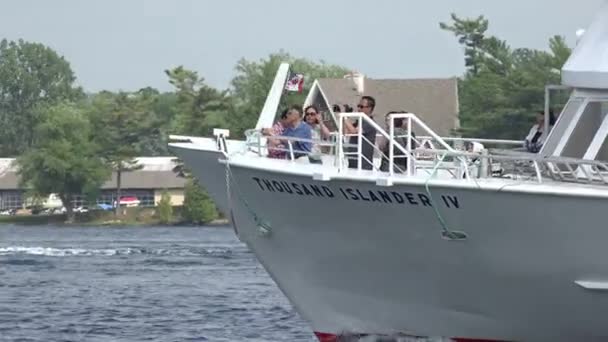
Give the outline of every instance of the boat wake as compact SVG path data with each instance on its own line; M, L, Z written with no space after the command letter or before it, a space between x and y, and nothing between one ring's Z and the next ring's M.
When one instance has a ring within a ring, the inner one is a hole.
M225 257L231 255L235 252L232 248L217 248L191 247L169 248L146 248L132 247L110 248L91 249L66 247L62 248L34 246L35 247L17 246L10 246L8 247L0 247L0 256L24 255L43 256L58 257L81 256L119 256L138 255L169 256L177 256L186 257L190 256Z

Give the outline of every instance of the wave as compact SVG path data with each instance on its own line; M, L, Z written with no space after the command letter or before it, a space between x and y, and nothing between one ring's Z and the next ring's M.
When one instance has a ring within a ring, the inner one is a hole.
M9 259L7 260L0 260L0 265L19 266L44 266L47 268L54 268L54 265L50 262L41 260L29 259Z
M199 266L204 265L204 260L171 260L156 258L150 258L145 261L143 265L154 266L185 266L183 267L192 266Z
M112 248L91 249L79 248L65 248L43 247L38 246L34 247L16 246L11 246L7 247L0 247L0 256L21 255L48 256L54 257L77 256L112 256L135 255L175 256L215 256L224 257L233 253L233 250L229 248L205 248L197 247L175 248L142 248L134 247Z

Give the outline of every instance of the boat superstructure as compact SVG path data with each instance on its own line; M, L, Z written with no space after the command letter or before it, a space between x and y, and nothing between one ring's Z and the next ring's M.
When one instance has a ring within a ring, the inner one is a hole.
M292 138L284 137L288 159L267 159L267 143L259 129L273 125L290 66L281 65L257 125L243 141L228 139L229 131L216 130L216 138L175 137L171 147L205 187L222 211L229 214L239 238L247 244L299 313L307 320L322 341L339 341L341 336L442 336L454 339L508 341L608 341L608 328L603 319L608 313L608 229L605 214L608 208L608 65L598 57L608 51L608 7L603 7L564 68L564 86L572 89L572 94L538 155L489 147L522 144L516 141L471 139L486 145L483 150L465 151L461 146L470 139L440 137L413 113L392 114L386 130L362 113L335 113L337 130L330 141L313 141L323 146L322 164L312 164L294 154ZM374 126L379 134L390 142L389 155L376 151L377 159L388 158L390 165L387 172L362 170L364 136L358 131L355 144L349 144L342 122L343 117ZM417 143L400 144L394 128L395 119L405 119L409 131L417 132ZM409 160L405 171L395 167L396 151ZM346 159L355 158L359 168L348 169ZM430 141L435 148L418 148L424 140Z

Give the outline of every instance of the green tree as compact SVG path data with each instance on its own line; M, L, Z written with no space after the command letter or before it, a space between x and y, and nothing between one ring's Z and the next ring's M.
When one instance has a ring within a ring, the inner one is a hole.
M117 187L116 192L116 198L121 199L122 177L123 172L133 171L141 168L135 158L141 155L147 141L160 140L160 130L156 116L152 109L157 93L145 89L136 93L117 93L103 92L95 96L90 107L90 114L94 127L94 141L102 147L101 155L109 167L116 172ZM119 207L118 204L115 208L115 214L118 214Z
M306 82L302 94L289 94L285 100L285 105L302 105L309 90L316 78L341 78L350 71L340 66L328 64L323 61L315 62L302 58L296 58L285 52L281 51L258 61L240 60L236 66L237 75L232 79L230 92L234 100L232 111L227 118L232 136L237 137L242 135L246 129L253 128L259 116L280 64L284 62L290 63L291 69L296 72L304 74Z
M562 37L556 36L549 41L549 51L520 48L513 49L504 41L486 34L490 23L482 16L474 19L462 19L452 14L452 24L441 23L439 27L453 33L464 47L466 72L459 83L461 133L466 136L484 138L522 139L531 125L536 111L544 109L544 85L559 83L561 67L569 57L571 51Z
M74 86L75 77L68 62L51 49L41 44L22 41L9 41L5 39L0 42L0 155L5 156L13 156L21 154L29 148L34 143L34 129L46 107L68 100L76 100L82 98L82 90Z
M204 79L199 77L195 71L187 70L181 66L170 70L166 70L169 81L175 88L176 100L175 104L177 113L172 127L173 131L179 134L190 135L207 136L212 133L212 129L227 125L226 117L230 113L231 105L231 101L227 91L220 91L205 84Z
M43 112L34 130L36 138L31 148L17 160L22 187L31 188L35 194L45 197L52 193L56 193L66 209L68 222L73 222L74 215L72 202L75 196L85 194L90 198L97 194L101 185L109 175L109 171L100 156L99 146L92 141L92 126L80 107L73 104L59 104L48 108Z
M146 137L142 140L142 156L170 156L171 152L168 150L169 134L176 134L178 132L172 128L176 120L178 110L177 106L178 100L178 95L174 92L165 92L158 95L154 101L152 110L156 115L158 123L160 139L153 140Z
M452 32L457 37L460 44L464 46L465 58L465 65L472 74L477 74L481 66L481 58L483 55L483 49L485 34L489 27L489 21L484 16L480 16L474 19L462 19L454 14L451 15L452 24L440 23L440 28L444 30Z
M158 211L160 222L164 224L167 224L171 222L173 215L173 208L171 200L171 196L168 191L164 190L161 195L161 199L158 204Z
M176 94L171 92L165 93L161 93L156 89L148 87L140 90L132 94L139 107L145 110L146 114L145 121L141 124L147 127L146 132L139 132L147 134L141 134L136 145L139 152L139 156L166 156L170 155L168 148L168 136L171 129L171 124L174 120L177 113L176 102Z
M202 224L210 222L218 217L218 212L213 202L207 194L194 179L189 179L185 187L184 192L183 215L184 220L193 224Z

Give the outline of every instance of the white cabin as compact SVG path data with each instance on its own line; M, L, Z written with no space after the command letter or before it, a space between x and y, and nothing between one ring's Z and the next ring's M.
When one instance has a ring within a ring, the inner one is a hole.
M601 161L608 161L608 115L608 61L607 56L608 48L608 5L605 5L598 13L594 21L589 28L585 31L571 56L562 69L562 85L574 88L569 100L541 151L541 156L552 157L562 157Z

